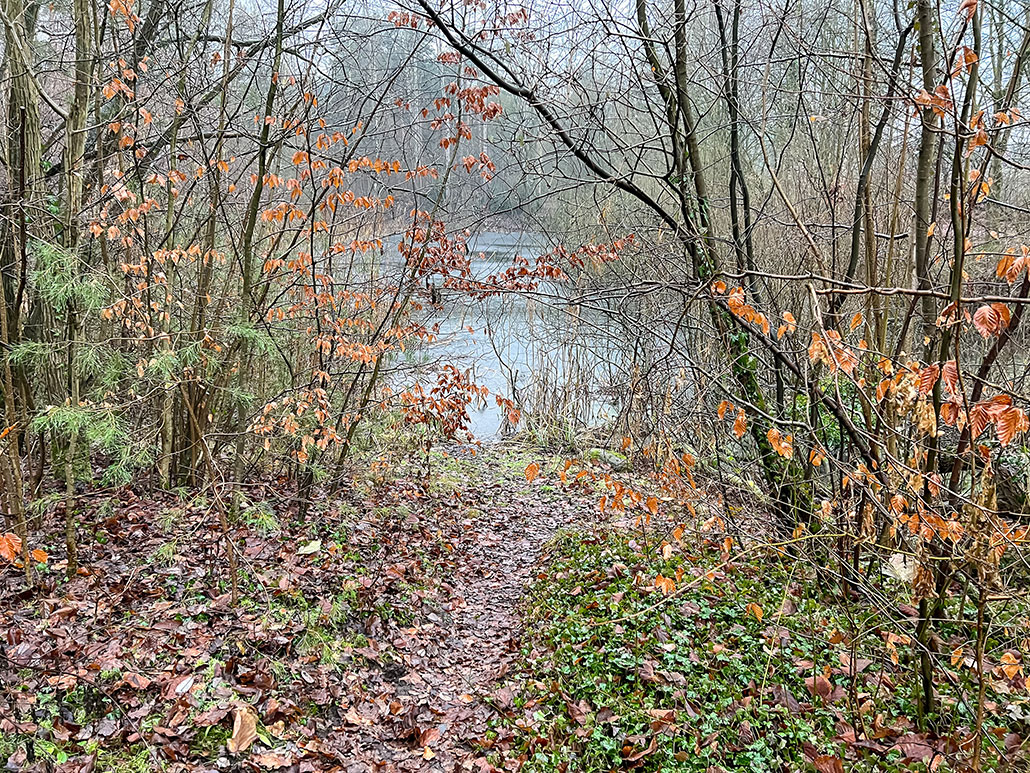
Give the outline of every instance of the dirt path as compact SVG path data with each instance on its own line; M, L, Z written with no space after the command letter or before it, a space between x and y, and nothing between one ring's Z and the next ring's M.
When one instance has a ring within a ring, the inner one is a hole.
M488 468L483 476L487 483L474 492L475 504L465 524L465 538L456 549L450 581L454 600L424 624L416 645L407 651L408 669L397 681L397 694L404 704L402 711L418 737L386 743L381 771L491 771L491 767L475 748L498 711L510 707L513 693L503 684L517 654L520 631L519 603L532 580L544 545L562 528L585 523L591 512L592 501L572 499L541 487ZM486 467L496 467L497 460L483 459Z

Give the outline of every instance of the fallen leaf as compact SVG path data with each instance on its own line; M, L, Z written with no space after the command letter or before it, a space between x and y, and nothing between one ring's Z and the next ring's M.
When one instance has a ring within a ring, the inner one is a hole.
M255 763L264 768L272 770L283 768L292 765L295 761L292 755L272 752L269 753L255 754L250 757L250 761Z
M649 745L643 749L636 751L632 751L624 756L625 761L630 762L636 762L654 753L657 749L657 736L653 736Z
M834 692L834 687L831 681L823 676L817 676L815 677L809 677L805 679L806 686L811 694L822 698L827 701Z
M764 615L762 608L757 604L753 602L747 604L746 609L747 614L754 616L760 624L762 622Z
M844 773L843 762L838 758L826 755L822 755L815 758L813 764L816 770L820 773Z
M123 675L123 682L133 688L139 690L144 690L150 685L151 681L150 679L140 674L132 672L128 672Z
M234 720L232 736L227 743L227 747L230 753L238 754L247 750L257 738L256 725L257 717L250 706L236 708L234 712Z

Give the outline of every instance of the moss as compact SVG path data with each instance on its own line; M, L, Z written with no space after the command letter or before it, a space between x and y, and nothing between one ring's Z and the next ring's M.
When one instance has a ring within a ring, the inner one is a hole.
M603 464L613 468L611 469L618 472L630 470L631 465L629 459L624 455L620 453L606 449L596 448L592 448L587 451L587 457L593 464Z
M199 729L189 745L192 752L205 759L215 758L219 755L232 735L232 729L227 724L216 724Z

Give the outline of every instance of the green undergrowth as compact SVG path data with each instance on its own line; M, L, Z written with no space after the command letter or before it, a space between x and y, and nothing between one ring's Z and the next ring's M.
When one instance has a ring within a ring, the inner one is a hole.
M527 630L534 632L525 650L536 678L530 682L536 731L526 737L529 771L571 770L606 771L634 762L645 770L705 771L715 764L731 770L779 770L800 765L802 743L818 743L832 731L833 715L815 706L803 715L791 709L789 699L779 704L758 699L784 685L792 694L804 695L804 678L795 670L776 670L762 632L766 626L746 610L746 603L774 603L771 596L783 588L765 578L729 593L726 584L701 579L694 589L669 600L634 579L644 568L633 540L616 532L597 538L566 534L553 545L554 563L534 588L527 611ZM679 558L658 567L670 576L687 569Z
M899 658L896 664L870 612L850 610L849 617L819 597L811 577L803 577L798 563L774 554L729 563L716 551L709 557L691 556L681 549L663 557L625 532L611 531L596 535L562 534L551 545L550 562L531 590L525 608L524 679L513 711L487 744L489 752L506 747L524 761L524 773L631 770L709 773L713 771L847 771L954 770L935 750L944 746L940 736L919 735L912 719L914 660L903 645L890 642ZM968 719L942 683L942 699L956 724ZM674 579L677 588L667 595L654 587L658 575ZM867 746L855 743L855 722L866 729ZM858 668L843 668L852 656Z

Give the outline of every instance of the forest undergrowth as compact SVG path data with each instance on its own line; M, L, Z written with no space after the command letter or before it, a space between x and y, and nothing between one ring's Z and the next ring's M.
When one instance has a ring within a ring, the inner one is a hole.
M285 480L252 485L230 530L238 552L238 597L234 604L220 545L220 528L203 496L125 486L91 499L75 578L65 579L60 543L37 568L37 588L29 589L13 563L4 571L0 618L5 630L0 753L10 771L262 771L607 771L960 770L970 754L978 685L961 626L942 623L934 647L951 658L937 685L940 708L923 731L918 730L918 666L913 639L884 621L919 615L900 579L893 595L836 603L840 584L761 526L765 520L753 501L708 490L692 514L670 499L648 497L619 513L600 505L613 483L628 491L647 482L600 461L576 464L538 448L508 445L436 453L416 466L356 468L352 485L337 497L314 503L302 519ZM1025 625L1026 610L1014 603L994 625L988 646L985 764L991 770L1024 770L1027 705L1023 665L1006 653ZM727 531L718 513L734 517L734 533Z
M75 578L66 580L61 544L36 566L36 588L28 588L16 563L4 562L0 622L6 633L0 702L0 756L11 771L452 770L474 766L491 720L504 705L503 678L516 654L517 606L541 546L560 528L587 523L590 501L526 483L521 451L506 451L433 453L429 478L421 465L384 472L374 465L355 471L352 485L334 499L312 504L303 518L286 481L268 480L247 489L243 507L229 527L238 558L238 598L233 602L218 521L205 497L187 491L155 493L129 485L90 499Z

